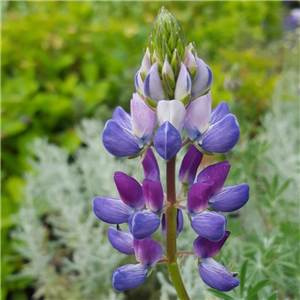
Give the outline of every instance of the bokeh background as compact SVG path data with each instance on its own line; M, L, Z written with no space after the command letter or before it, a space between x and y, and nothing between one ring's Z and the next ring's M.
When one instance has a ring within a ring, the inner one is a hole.
M214 76L212 89L213 105L225 100L237 117L241 127L241 139L232 153L214 157L214 161L228 159L232 165L227 184L249 183L251 187L251 201L240 211L228 215L228 227L233 234L217 259L239 273L242 287L224 296L209 290L201 283L193 257L186 258L182 266L183 278L193 299L299 299L299 22L299 2L127 2L8 2L1 2L2 13L1 94L2 98L1 159L2 196L1 201L1 299L17 300L34 299L163 299L176 299L164 266L159 265L143 286L125 293L115 293L111 288L110 275L116 267L135 260L118 253L107 244L106 227L91 213L91 199L97 195L116 195L112 178L114 170L122 170L140 178L141 174L136 161L118 160L106 153L101 143L101 132L105 121L111 117L113 109L119 104L127 110L134 89L133 78L140 65L143 51L147 46L151 26L162 4L180 21L188 41L196 43L198 54L212 69ZM180 250L191 250L194 236L186 225L179 242ZM156 239L164 241L158 233Z

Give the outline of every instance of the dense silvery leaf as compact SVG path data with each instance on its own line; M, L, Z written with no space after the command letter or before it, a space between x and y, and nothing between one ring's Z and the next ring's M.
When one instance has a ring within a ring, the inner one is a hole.
M178 236L183 229L184 221L182 210L178 209L177 210L177 224L176 230ZM164 212L162 215L161 223L162 225L162 234L166 234L166 216Z
M221 153L225 153L229 151L234 148L237 143L239 139L240 133L239 125L236 118L233 114L227 114L223 119L209 127L209 128L202 137L198 140L198 144L205 150L210 152Z
M157 161L153 152L151 148L148 148L146 152L146 154L142 162L143 167L144 171L144 175L146 179L149 179L155 181L160 181L160 173Z
M167 101L163 100L158 103L157 108L157 116L159 124L160 125L161 125L167 121L170 122L180 133L182 130L184 125L186 112L185 106L180 101L176 100L169 100Z
M193 184L199 166L202 160L203 155L193 144L186 153L182 161L181 166L179 171L179 175L178 177L181 182L189 185Z
M143 195L142 187L138 181L133 178L122 172L115 172L114 175L114 180L119 193L120 197L125 204L137 210L141 209L145 204L145 203Z
M163 205L164 197L163 189L161 183L158 181L153 181L149 179L144 179L142 187L145 200L146 207L154 212L158 212L162 210Z
M226 227L227 220L224 216L218 213L214 212L209 212L203 211L202 213L196 214L191 214L191 226L198 235L212 241L217 241L221 240L224 236Z
M125 291L131 289L132 289L144 283L147 279L148 267L141 264L135 264L137 265L129 264L118 268L113 272L112 277L112 282L114 289L121 292L121 291Z
M211 125L216 123L223 119L224 117L230 113L228 105L226 102L222 102L212 110L211 117Z
M135 77L135 84L136 90L142 94L144 94L144 83L142 77L140 69L136 74Z
M246 204L249 199L250 195L250 189L248 184L242 184L240 185L236 185L223 187L221 191L212 197L209 201L209 205L213 208L219 211L226 212L231 212L239 209Z
M209 166L202 170L197 177L197 181L198 183L205 182L209 180L213 181L212 191L212 195L217 193L220 192L225 182L228 175L230 169L230 165L228 161L224 161Z
M168 160L175 156L178 153L181 148L181 138L180 134L176 128L170 123L169 122L165 122L159 127L154 136L154 146L157 152L160 156L166 160Z
M226 231L224 236L220 241L214 242L200 236L199 237L195 239L194 244L193 243L194 252L198 258L210 258L216 256L219 252L223 246L228 237L229 237L230 233L229 231Z
M134 210L122 202L120 199L111 197L95 197L93 200L93 208L94 212L99 219L107 223L112 224L121 224L127 222L129 217L134 211Z
M139 138L144 142L148 144L150 144L152 137L153 132L156 126L156 120L154 112L150 110L148 106L145 103L138 95L139 94L134 94L132 99L131 102L131 107L132 129L135 136Z
M190 139L195 140L201 137L204 132L209 128L209 124L211 115L211 94L209 93L191 102L188 107L186 111L185 125L184 126Z
M150 236L151 235L157 230L160 224L160 220L157 213L155 213L150 210L144 210L146 211L142 211L136 212L130 216L128 220L129 228L134 238L138 240L143 239Z
M133 242L136 259L139 262L143 265L146 265L150 267L154 267L158 260L160 260L162 256L163 252L162 247L157 241L153 240L150 238L144 238L146 239L138 240L134 240Z
M160 77L158 71L158 64L157 62L152 65L150 70L145 80L144 85L144 92L146 97L151 99L157 101L163 100L165 98L164 91L162 86Z
M118 157L122 157L134 155L140 152L143 147L143 142L134 136L133 133L126 128L120 126L115 120L110 120L106 122L102 137L103 144L108 152L113 155Z
M188 192L186 209L188 213L199 213L206 209L208 205L208 203L212 193L212 187L213 181L208 181L210 182L206 182L196 183L191 186Z
M209 286L214 289L225 292L231 290L239 285L239 279L232 274L228 269L211 258L204 258L199 266L199 273L203 281Z
M176 84L175 91L175 99L177 100L181 100L191 93L191 79L190 75L187 70L185 65L181 62L180 70Z
M112 119L122 127L127 129L130 130L131 130L132 126L131 121L131 116L120 107L117 107L114 112L113 115Z
M207 66L203 60L197 57L196 58L197 70L196 75L192 83L192 88L191 92L192 98L196 98L198 97L206 91L210 89L212 84L212 80L213 78L211 69Z
M133 242L133 238L132 234L128 231L122 231L112 227L108 227L108 238L111 244L115 249L124 254L129 255L134 254Z

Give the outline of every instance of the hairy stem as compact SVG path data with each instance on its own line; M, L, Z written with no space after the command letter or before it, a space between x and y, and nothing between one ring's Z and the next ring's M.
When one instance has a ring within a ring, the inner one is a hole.
M190 299L187 293L182 280L177 262L177 251L176 242L177 234L176 230L177 220L177 210L175 206L176 202L175 176L175 167L176 157L173 157L166 165L167 178L166 182L167 194L167 200L169 204L166 210L166 250L168 262L168 268L172 282L179 298L182 300L188 300Z

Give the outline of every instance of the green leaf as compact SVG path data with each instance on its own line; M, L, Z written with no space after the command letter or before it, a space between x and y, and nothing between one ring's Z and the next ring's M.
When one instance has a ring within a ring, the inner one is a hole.
M221 299L226 300L233 300L234 298L229 295L226 294L222 292L212 289L208 289L209 292L219 297L221 297Z
M276 291L270 295L267 300L276 300L277 298L277 291Z
M242 266L241 268L240 277L239 275L240 281L240 297L242 297L244 292L245 281L247 268L248 260L245 260L245 261Z
M267 280L263 280L259 282L250 290L249 291L247 296L245 300L249 300L260 290L265 286L266 286L269 281L269 279L265 279Z

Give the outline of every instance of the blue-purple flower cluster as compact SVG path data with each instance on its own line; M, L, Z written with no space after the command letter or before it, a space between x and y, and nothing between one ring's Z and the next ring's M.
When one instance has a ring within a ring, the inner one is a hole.
M232 273L212 258L218 254L230 233L226 231L227 219L219 212L230 212L240 209L249 200L249 186L245 184L224 186L230 167L229 162L225 161L211 165L198 172L204 154L225 153L233 149L239 140L240 132L239 125L234 115L230 113L227 103L223 102L213 109L210 90L213 78L211 69L199 58L193 45L185 46L183 31L172 15L162 9L157 20L153 27L150 42L143 59L141 67L135 77L136 92L130 102L130 115L120 107L116 108L112 118L106 123L102 138L104 146L110 154L119 157L141 157L144 171L144 179L141 183L124 173L115 171L114 179L120 198L106 197L96 197L93 201L94 212L99 219L109 224L118 225L108 229L108 238L113 247L120 252L129 255L134 254L139 264L122 266L113 272L112 279L114 288L118 291L124 291L138 286L145 281L152 268L160 261L168 261L168 257L163 257L162 246L151 237L161 225L162 233L166 233L167 220L164 213L169 204L177 207L177 236L183 228L183 210L188 214L191 226L198 236L194 242L194 254L199 258L199 273L204 282L211 287L220 291L228 291L240 285L236 273ZM163 160L170 161L186 144L191 144L182 161L178 176L182 186L177 195L176 204L166 201L160 178L160 172L152 146ZM128 231L120 229L122 223L128 223ZM186 206L181 205L186 200Z

